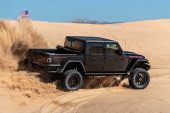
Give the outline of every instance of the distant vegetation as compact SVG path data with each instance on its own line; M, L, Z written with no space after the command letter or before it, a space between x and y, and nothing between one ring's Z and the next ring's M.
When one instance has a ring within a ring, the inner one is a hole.
M124 22L114 22L102 21L92 20L85 18L76 18L68 22L73 23L78 23L91 24L111 24L122 23Z

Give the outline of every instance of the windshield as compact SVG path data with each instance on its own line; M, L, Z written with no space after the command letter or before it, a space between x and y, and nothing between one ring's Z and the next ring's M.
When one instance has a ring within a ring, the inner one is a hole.
M70 38L66 38L64 46L70 48L80 51L82 51L83 47L83 42L81 41Z

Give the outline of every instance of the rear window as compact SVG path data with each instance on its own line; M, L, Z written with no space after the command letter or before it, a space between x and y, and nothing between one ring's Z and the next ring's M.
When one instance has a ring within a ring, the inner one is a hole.
M83 49L83 42L81 41L70 38L66 38L64 46L70 48L80 51L84 50Z
M90 46L90 52L89 50L90 54L97 55L103 55L103 44L101 43L91 43Z

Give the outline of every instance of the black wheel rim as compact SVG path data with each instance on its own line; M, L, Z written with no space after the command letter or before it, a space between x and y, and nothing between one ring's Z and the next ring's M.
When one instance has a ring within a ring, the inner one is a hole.
M68 80L68 84L70 88L74 88L78 86L80 82L80 81L79 77L75 74L71 76Z
M148 80L148 79L145 73L140 73L142 72L138 73L135 79L136 83L138 86L142 86L146 84Z

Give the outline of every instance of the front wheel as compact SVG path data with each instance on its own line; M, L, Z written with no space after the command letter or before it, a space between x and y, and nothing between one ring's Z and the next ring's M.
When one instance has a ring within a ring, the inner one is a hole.
M71 91L78 90L83 84L83 78L81 74L81 73L76 70L69 70L65 72L64 71L63 77L61 83L63 89L67 91Z
M130 86L135 89L144 89L149 85L150 79L149 73L145 70L140 68L136 68L129 77L128 79L129 83Z

